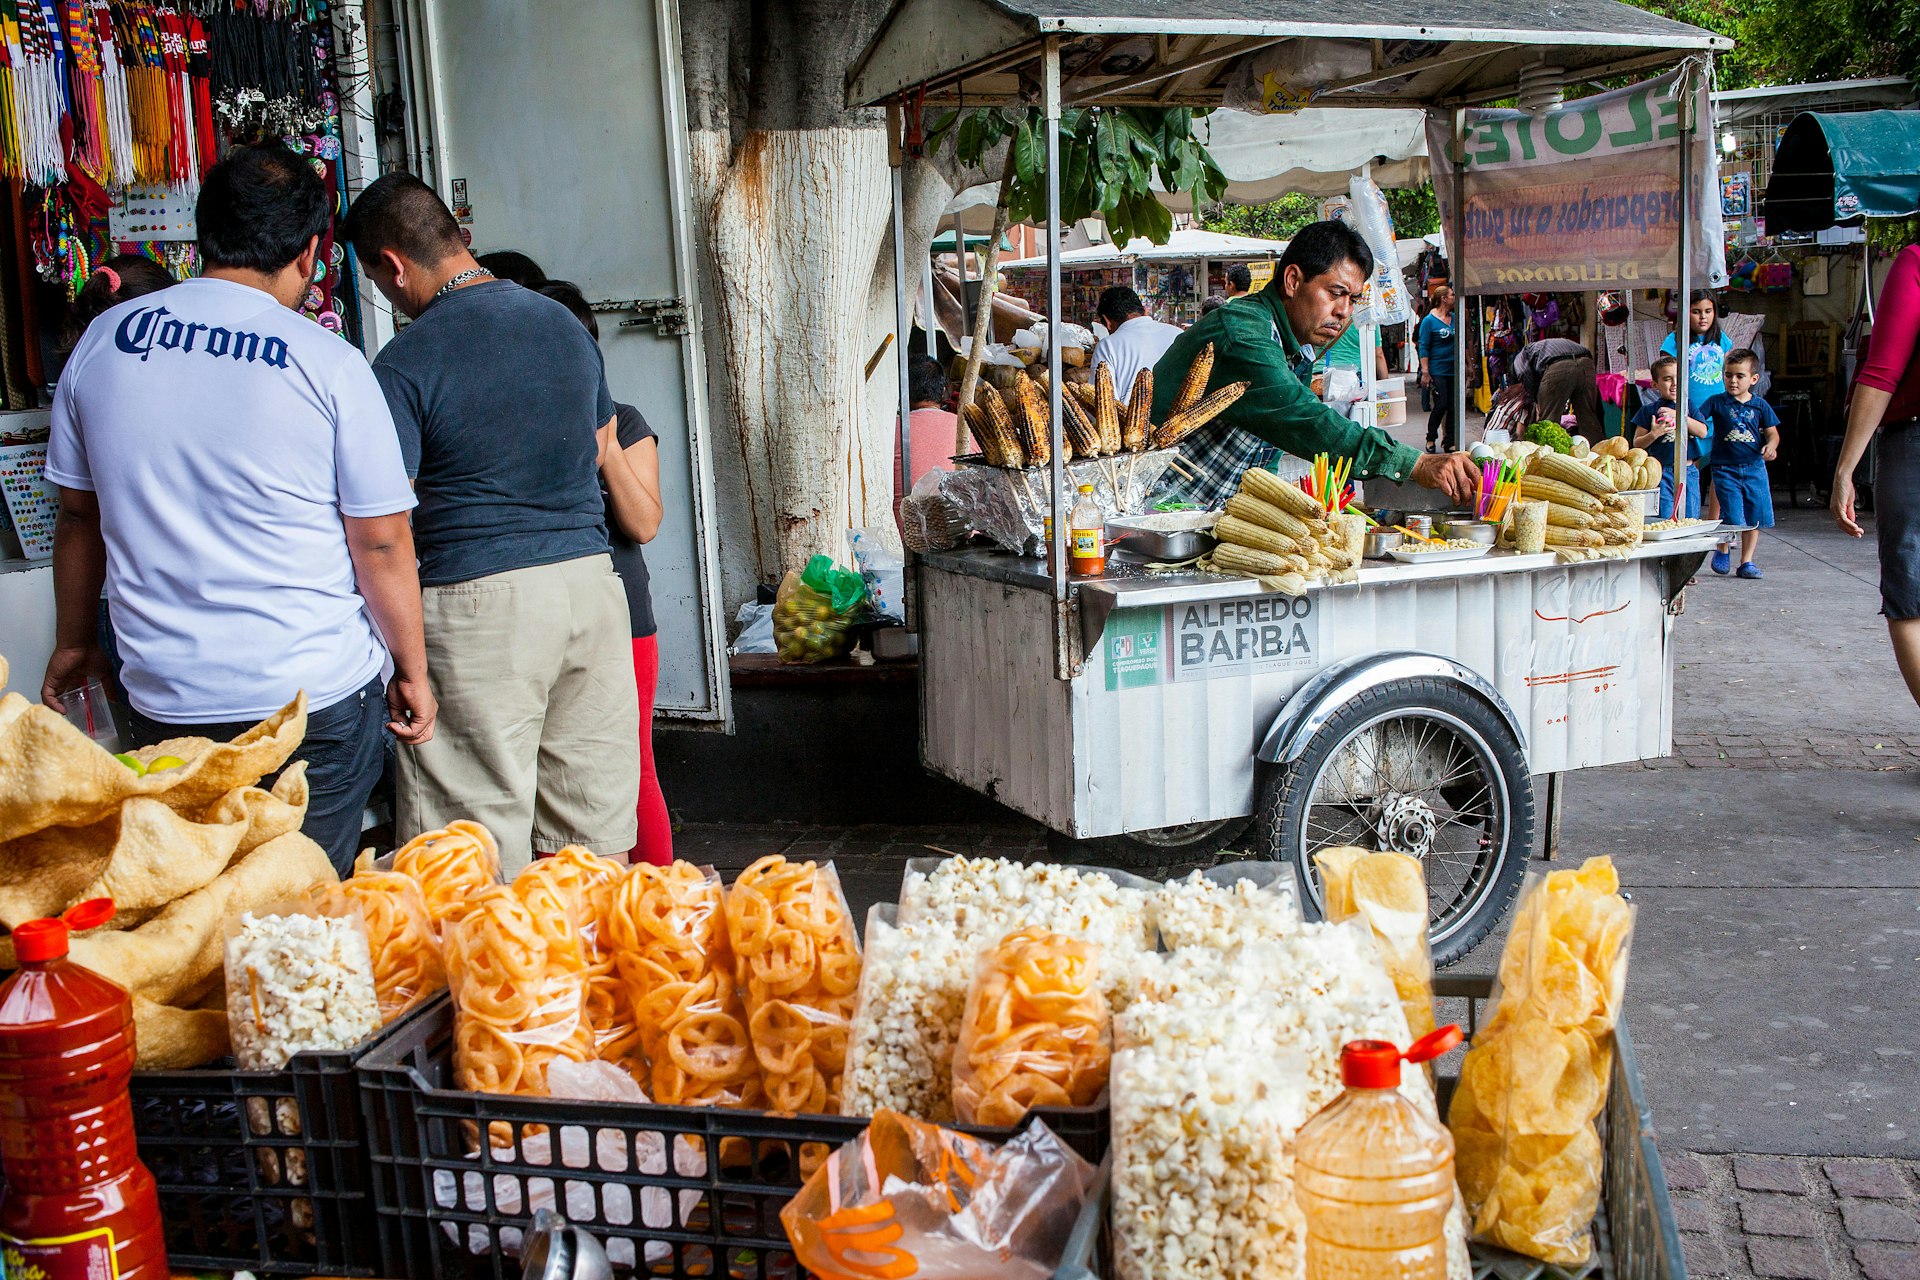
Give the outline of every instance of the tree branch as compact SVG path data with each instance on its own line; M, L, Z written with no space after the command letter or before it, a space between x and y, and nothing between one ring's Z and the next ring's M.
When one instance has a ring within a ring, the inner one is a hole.
M991 336L992 302L997 271L999 246L1009 221L1009 206L1015 172L1014 149L1009 143L1002 172L993 225L985 260L973 334L958 400L961 408L970 403L977 386L987 344ZM966 448L966 430L963 416L957 438L957 452ZM964 229L960 220L956 220L958 250L964 253Z

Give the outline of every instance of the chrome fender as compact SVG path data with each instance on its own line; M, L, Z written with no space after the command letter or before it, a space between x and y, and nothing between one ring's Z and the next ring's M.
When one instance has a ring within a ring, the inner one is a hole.
M1399 651L1360 656L1322 671L1286 701L1264 739L1255 758L1266 763L1290 764L1303 754L1309 741L1341 707L1373 688L1404 678L1431 678L1455 683L1492 706L1513 732L1524 756L1527 750L1526 733L1509 703L1486 678L1454 661L1438 655L1409 651Z

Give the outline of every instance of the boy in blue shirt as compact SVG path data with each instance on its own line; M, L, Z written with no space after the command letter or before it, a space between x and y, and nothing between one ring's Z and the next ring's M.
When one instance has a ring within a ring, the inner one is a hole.
M1741 560L1736 574L1745 580L1764 577L1754 559L1761 528L1773 527L1774 522L1766 463L1778 456L1779 420L1767 402L1751 394L1758 375L1758 359L1750 349L1739 349L1727 354L1724 371L1726 391L1707 400L1699 411L1713 426L1712 479L1722 518L1730 524L1754 526L1741 535ZM1724 546L1713 555L1712 568L1718 574L1728 574L1730 557Z
M1677 427L1678 363L1673 356L1660 356L1651 366L1651 381L1658 399L1642 408L1633 419L1632 447L1643 449L1660 463L1663 469L1659 498L1659 520L1670 519L1674 513L1675 467L1675 438ZM1688 427L1686 487L1684 509L1686 518L1698 518L1701 506L1700 479L1696 462L1701 456L1698 440L1706 437L1711 429L1707 423L1689 414Z

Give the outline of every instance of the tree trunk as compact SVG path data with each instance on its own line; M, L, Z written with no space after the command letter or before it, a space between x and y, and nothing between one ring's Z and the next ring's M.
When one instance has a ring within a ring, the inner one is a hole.
M844 107L844 75L890 6L883 0L709 0L681 8L695 195L704 253L710 374L717 385L716 457L722 512L723 591L729 606L820 552L845 560L848 529L890 523L897 447L898 357L891 352L868 380L864 365L893 328L890 174L882 115ZM906 166L907 261L923 258L951 188L932 163Z

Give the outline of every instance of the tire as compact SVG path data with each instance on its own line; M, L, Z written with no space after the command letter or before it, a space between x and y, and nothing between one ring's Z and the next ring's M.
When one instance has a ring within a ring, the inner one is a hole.
M1260 803L1249 839L1267 857L1293 865L1302 887L1302 908L1313 919L1324 909L1312 851L1340 843L1376 848L1405 844L1422 857L1429 885L1430 938L1435 967L1457 962L1498 925L1521 883L1534 838L1534 804L1531 780L1520 744L1500 713L1486 701L1451 681L1422 678L1393 681L1367 691L1336 711L1292 765L1266 767L1260 783ZM1350 766L1348 784L1328 770L1336 762ZM1406 839L1383 838L1383 815L1397 815L1385 829ZM1422 772L1436 760L1444 771L1429 780ZM1363 743L1372 754L1364 771L1359 754Z
M1253 820L1249 815L1122 835L1078 840L1050 832L1049 848L1058 860L1077 864L1113 866L1163 878L1184 875L1193 870L1213 867L1226 850L1239 848Z

